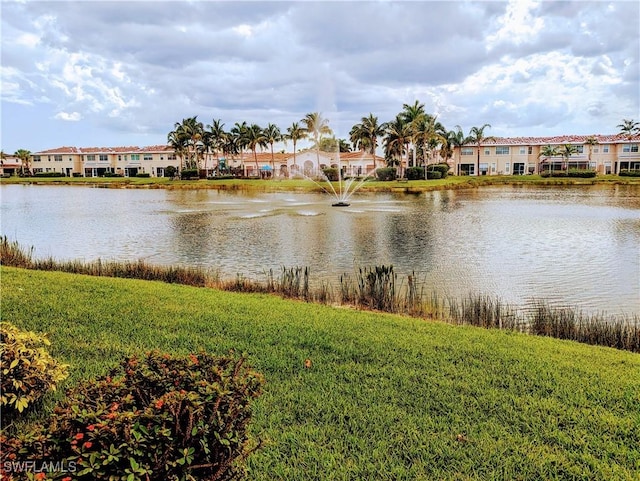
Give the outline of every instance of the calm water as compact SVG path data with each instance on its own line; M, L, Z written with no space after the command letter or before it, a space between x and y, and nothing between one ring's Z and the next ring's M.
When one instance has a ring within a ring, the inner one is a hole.
M584 311L617 314L640 314L640 188L636 186L588 186L559 188L501 187L407 195L356 193L349 208L331 208L331 198L325 194L277 193L244 193L209 190L102 189L89 187L5 185L1 187L1 234L26 246L34 246L36 256L63 259L144 259L157 264L197 265L217 270L226 278L239 274L262 281L270 268L278 274L283 266L310 266L312 280L326 279L336 286L339 275L361 267L391 263L400 274L414 273L427 289L458 296L473 292L496 296L519 307L537 299L549 299L553 304L577 307Z

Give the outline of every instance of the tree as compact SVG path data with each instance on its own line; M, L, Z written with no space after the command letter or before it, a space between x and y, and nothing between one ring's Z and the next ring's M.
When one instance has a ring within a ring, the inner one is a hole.
M578 150L576 146L571 144L565 144L561 146L559 150L559 154L562 155L565 160L565 170L568 171L568 163L570 158L572 154L578 153Z
M427 150L429 151L428 155L429 159L433 157L433 151L440 146L446 147L448 143L446 136L446 131L440 122L437 121L437 117L429 114L422 114L412 124L412 128L413 134L412 139L416 147L421 153L420 157L425 164L428 164L427 154Z
M266 135L265 135L263 130L258 124L253 124L244 131L244 136L246 140L246 146L253 152L256 168L259 172L260 168L257 158L257 147L266 148L268 144Z
M328 120L322 117L322 114L318 112L313 112L308 114L300 121L304 124L307 134L311 136L314 140L317 160L317 170L320 171L320 162L319 158L320 146L320 140L323 135L330 135L332 132L328 124Z
M391 164L396 164L401 167L403 154L407 152L407 166L408 164L408 146L412 137L412 130L411 125L407 123L399 113L393 121L386 124L385 149L385 155Z
M302 127L297 122L293 122L291 126L287 128L287 133L285 138L293 142L294 158L293 166L297 167L296 162L296 150L297 142L305 138L307 134L306 130Z
M492 140L494 137L485 137L484 132L485 128L491 128L491 125L487 123L480 127L475 127L475 126L470 129L470 133L468 137L469 143L477 145L477 158L476 175L480 175L480 148L483 141L488 140Z
M543 157L545 161L551 158L556 157L560 155L557 147L549 145L547 145L541 149L538 155L538 158ZM549 170L552 170L553 164L551 164L551 169Z
M25 172L25 168L26 166L26 171L29 175L31 172L30 165L31 151L24 149L18 149L14 155L21 160L21 172L23 176Z
M383 137L385 133L386 124L380 124L377 117L371 113L367 116L361 118L361 122L353 126L350 132L350 139L355 148L369 152L372 156L375 170L377 168L376 161L376 153L378 145L378 138Z
M234 150L236 154L240 153L242 167L244 170L244 150L247 146L247 136L246 132L249 127L246 121L241 122L243 123L236 122L230 131L232 139L228 146Z
M425 105L416 100L413 105L403 104L403 110L399 115L404 122L409 125L411 133L411 137L410 141L413 145L413 149L414 165L417 161L418 155L418 150L424 151L424 145L422 141L416 137L417 128L419 123L424 120L425 115L426 117ZM407 145L407 154L406 167L409 168L409 148Z
M197 121L197 115L183 120L179 123L174 123L174 130L168 134L168 142L181 157L181 166L185 153L189 156L186 167L195 169L199 168L199 154L203 151L204 143L202 140L204 135L204 128L202 122Z
M279 142L283 140L283 137L280 130L276 125L269 123L263 132L267 143L270 145L271 155L271 164L272 170L275 175L275 172L273 145L275 142Z
M640 134L640 122L635 121L632 119L623 119L621 124L616 125L620 129L620 133L626 135L629 140L635 135Z
M471 142L470 138L465 136L461 126L456 125L454 130L448 132L447 137L448 143L452 146L458 148L458 159L456 163L457 165L457 175L460 175L461 153L462 147L467 144Z
M207 125L205 135L205 144L212 152L218 160L218 168L219 166L219 152L223 151L228 135L224 130L224 123L219 119L213 119L213 124ZM206 163L205 168L206 170Z
M592 150L594 145L596 145L599 143L597 139L597 137L592 135L585 140L585 144L588 145L588 156L589 164L591 164Z

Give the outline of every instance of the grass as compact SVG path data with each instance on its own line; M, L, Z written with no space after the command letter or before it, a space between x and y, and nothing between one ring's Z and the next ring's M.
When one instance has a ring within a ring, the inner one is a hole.
M19 269L2 266L2 319L26 329L50 333L52 354L72 366L69 384L102 373L125 355L157 349L180 355L201 349L220 355L233 348L248 354L251 364L266 376L266 392L255 404L252 432L266 441L265 447L250 458L251 480L354 480L373 479L416 480L527 480L531 479L640 480L640 356L632 353L514 332L452 325L389 314L360 311L289 300L266 294L243 294L166 283ZM311 369L304 368L305 358L313 361Z
M139 178L135 177L119 178L100 177L90 178L76 177L43 178L25 177L0 178L0 184L75 185L92 185L102 187L160 188L175 189L202 189L247 190L268 192L281 191L296 191L319 192L324 189L309 180L303 179L275 179L271 180L251 179L191 180L171 180L167 178ZM631 184L640 185L640 177L622 177L615 175L600 175L595 178L586 179L576 178L544 178L539 175L494 175L490 176L449 176L445 179L401 181L385 181L367 180L359 190L373 192L420 192L447 189L474 188L493 185L584 185L607 184Z

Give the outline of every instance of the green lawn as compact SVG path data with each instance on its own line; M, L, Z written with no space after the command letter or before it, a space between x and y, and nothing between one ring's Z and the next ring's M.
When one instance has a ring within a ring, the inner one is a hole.
M539 479L640 480L640 354L508 332L482 329L285 300L274 296L241 294L145 281L93 277L1 267L2 319L30 330L50 332L52 354L73 367L67 385L104 372L124 355L154 349L183 354L201 349L222 355L232 348L248 353L251 364L267 377L265 392L255 405L252 432L266 441L266 446L250 458L251 480L383 480L387 479L472 480L535 480ZM311 369L303 368L307 357L314 363Z
M306 179L267 180L255 179L232 179L210 180L171 180L167 178L114 178L106 177L84 178L64 177L44 178L30 177L24 178L10 177L0 179L0 184L75 185L99 185L118 187L189 189L213 189L271 191L323 191L322 187ZM445 189L470 188L491 185L581 185L604 184L631 184L640 185L640 177L622 177L614 175L600 175L594 179L568 178L543 178L538 175L509 175L495 176L450 176L445 179L401 181L379 181L371 179L365 182L361 189L366 191L397 192L415 192Z

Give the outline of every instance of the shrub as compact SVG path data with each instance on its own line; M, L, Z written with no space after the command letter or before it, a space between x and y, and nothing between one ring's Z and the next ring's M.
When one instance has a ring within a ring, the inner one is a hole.
M40 439L41 450L48 459L63 459L77 468L73 479L101 480L122 479L171 480L202 479L237 479L243 475L243 460L258 446L249 440L247 428L250 417L249 402L260 394L263 383L261 376L245 366L245 358L215 357L204 353L176 359L166 354L152 352L142 359L130 356L106 376L82 384L67 393L67 399L55 409L42 433L46 433L46 439ZM29 439L24 439L20 452L31 452Z
M423 167L417 167L413 166L415 167L409 167L406 171L407 179L410 180L417 180L424 179L425 177L425 172Z
M378 180L383 181L390 181L395 180L396 176L396 168L392 167L387 167L383 168L380 168L376 170L376 174L378 178Z
M168 165L164 170L164 177L174 178L173 177L175 176L177 170L175 166Z
M339 181L339 172L337 168L326 168L322 170L328 180L331 181Z
M184 180L199 179L199 173L198 169L183 169L181 172L181 179Z
M445 163L440 163L442 164L437 164L429 165L428 167L428 171L431 171L440 172L441 176L442 177L432 177L435 178L446 178L448 175L449 169L449 165Z
M2 346L1 361L1 384L0 403L3 415L3 422L10 421L15 415L30 407L46 393L55 390L58 383L67 377L67 366L58 362L43 347L51 344L45 335L39 335L33 332L21 330L9 322L1 322L0 327L0 342Z
M640 170L636 169L630 169L632 170L626 169L622 169L619 174L619 176L621 176L640 177Z
M103 175L103 177L113 178L118 177L123 177L123 174L114 172L105 172Z
M33 174L33 177L47 178L66 177L65 173L61 172L37 172Z
M568 177L568 175L566 171L558 170L556 171L545 171L540 173L540 176L544 178L553 177Z
M440 171L432 170L428 170L427 173L427 179L438 179L442 178L442 174Z
M570 169L567 173L568 178L569 177L578 178L592 178L596 177L597 174L595 170Z
M136 177L141 178L148 178L150 177L150 173L138 173L137 172Z

